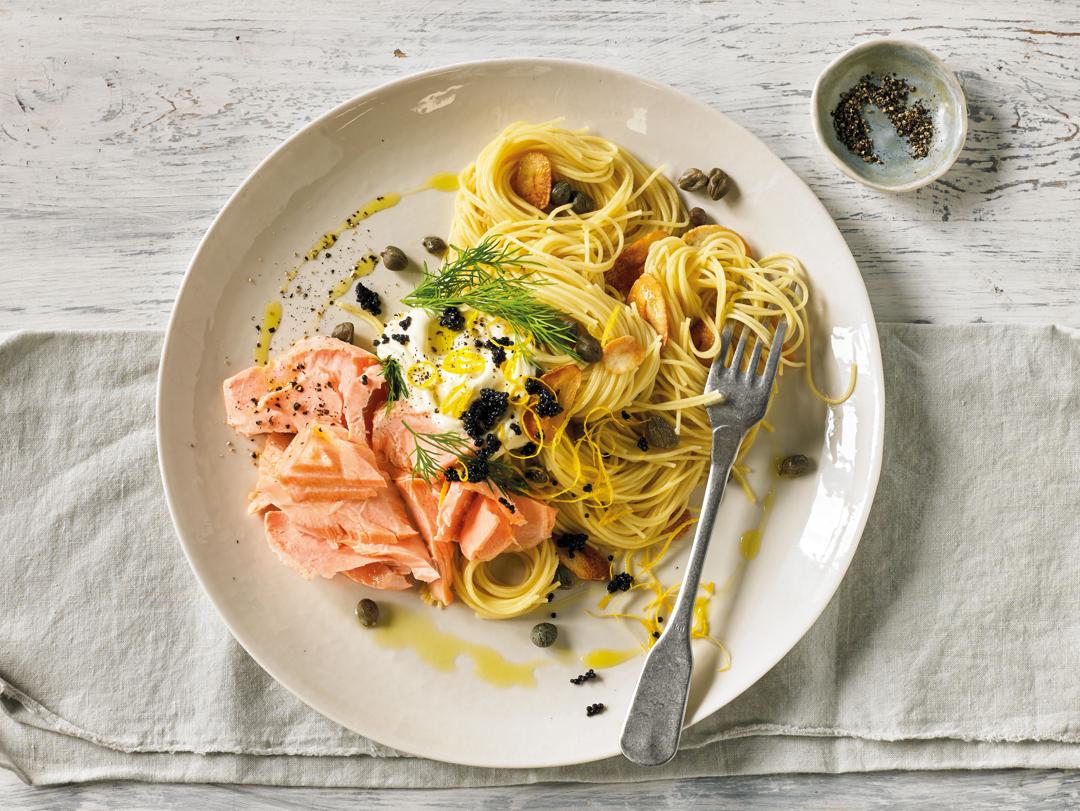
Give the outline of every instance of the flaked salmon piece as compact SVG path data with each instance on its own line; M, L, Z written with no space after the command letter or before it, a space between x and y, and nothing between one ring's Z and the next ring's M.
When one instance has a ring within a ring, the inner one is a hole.
M381 590L406 590L412 586L403 575L398 573L385 563L372 563L343 572L345 576L359 583Z
M386 490L389 484L379 469L375 456L363 440L355 441L343 427L331 425L310 424L302 429L287 447L275 464L273 480L265 483L261 490L279 507L308 502L330 502L369 498Z
M438 509L436 519L435 536L436 540L444 542L455 542L459 540L463 524L477 498L477 493L472 489L462 486L458 483L449 483L446 487L445 494L440 487Z
M265 488L276 482L275 474L276 466L292 437L286 434L269 434L258 459L258 478L254 489L249 496L248 514L255 514L260 513L272 506L273 502L265 492Z
M463 555L470 560L489 561L516 542L511 527L504 514L499 511L497 502L483 497L476 497L465 518L460 531L459 544Z
M352 545L358 544L391 545L397 542L400 536L397 532L377 524L365 524L363 519L365 510L362 506L383 501L383 493L362 501L324 502L313 502L285 505L282 509L299 528L322 539ZM409 528L405 534L416 534L415 529Z
M470 491L493 502L493 508L511 525L524 524L525 518L518 514L517 509L510 509L516 502L517 496L506 495L489 482L464 482L456 483L451 486L457 486Z
M436 543L432 554L432 558L436 569L439 573L439 578L428 585L429 592L433 598L445 606L453 602L453 594L455 545L447 543Z
M462 554L470 560L489 560L507 550L521 550L531 548L551 536L557 511L535 500L522 495L500 496L497 491L493 493L482 483L460 485L471 490L474 495L457 535Z
M440 489L418 478L410 476L402 476L394 480L414 525L427 545L434 565L439 574L439 578L429 584L429 591L433 598L445 605L449 605L453 600L453 585L455 544L451 542L441 541L436 538L436 526L439 510L439 499Z
M522 520L511 528L514 538L513 548L523 550L533 547L551 537L553 532L557 513L556 509L534 499L525 496L515 495L512 500L515 507L517 516Z
M291 504L281 508L306 531L321 537L354 545L359 543L374 544L392 544L399 538L417 535L417 530L410 521L403 502L396 489L388 486L375 495L366 499L335 502L308 502Z
M294 433L312 422L345 425L354 439L368 439L368 425L364 417L372 400L383 387L384 382L378 360L372 353L333 338L316 336L298 341L290 350L267 365L251 367L227 379L223 384L228 424L247 436L263 433Z
M415 459L416 440L410 431L420 434L427 433L442 433L447 427L428 413L416 411L403 401L397 401L389 410L382 410L374 415L372 430L372 446L380 460L391 469L395 476L412 472ZM430 453L439 466L447 466L458 459L451 453L425 445L425 450Z
M342 397L342 415L352 438L367 438L365 412L374 393L382 389L384 382L378 358L370 352L339 340L322 336L315 336L298 342L284 355L275 362L275 368L287 377L295 373L305 373L309 370L316 370L328 376L330 387Z
M439 579L439 574L424 543L416 532L410 535L397 538L394 544L378 544L357 540L344 542L356 553L388 563L397 571L402 572L406 571L419 581L429 584Z
M271 510L264 515L264 524L268 542L283 562L308 579L318 576L329 578L335 575L378 563L383 564L392 572L399 575L412 574L418 581L431 582L439 577L419 536L415 533L387 544L359 543L352 545L322 538L308 532L296 523L283 511Z
M362 555L347 547L343 547L305 532L293 524L285 513L274 509L264 514L264 525L268 543L282 561L306 579L312 579L317 576L330 578L339 573L381 561Z

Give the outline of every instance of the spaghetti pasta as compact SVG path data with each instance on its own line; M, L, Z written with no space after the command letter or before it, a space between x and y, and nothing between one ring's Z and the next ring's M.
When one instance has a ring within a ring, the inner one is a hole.
M779 253L755 260L742 236L721 226L703 226L684 233L687 220L676 190L660 171L648 168L622 148L598 136L546 124L513 123L497 136L460 175L450 244L467 248L489 240L527 255L536 284L534 296L578 323L605 346L630 335L644 351L643 362L618 375L605 362L585 365L575 401L565 405L570 419L559 430L541 438L538 457L551 481L534 489L537 497L559 506L558 530L583 534L606 551L629 553L655 546L677 527L686 528L686 505L708 471L711 433L706 408L719 395L703 394L708 367L720 351L722 330L728 322L757 335L768 347L780 320L788 326L780 367L804 367L811 390L827 402L810 378L810 336L806 313L809 291L803 268L794 256ZM495 579L488 564L459 560L455 590L481 617L504 618L533 609L550 590L557 560L551 540L521 554L527 574L516 584ZM660 231L668 235L649 244L643 272L658 280L669 331L666 342L605 278L620 253L642 236ZM549 158L553 174L589 196L596 208L579 215L569 203L544 212L513 192L514 172L523 155L537 150ZM679 437L675 448L648 448L642 437L649 417L668 419ZM538 350L534 361L547 370L571 363L571 358ZM741 465L756 436L756 427L743 444L734 474L750 493Z

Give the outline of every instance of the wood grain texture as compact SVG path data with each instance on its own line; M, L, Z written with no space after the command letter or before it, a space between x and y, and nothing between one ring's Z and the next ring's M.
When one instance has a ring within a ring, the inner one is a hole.
M64 0L44 5L0 3L0 330L62 327L163 327L187 260L215 213L252 168L288 135L321 112L366 89L415 71L468 59L503 56L559 56L594 60L673 85L719 108L758 135L810 184L837 220L866 278L876 314L883 321L1080 323L1080 295L1074 292L1080 211L1080 11L1072 2L984 0L976 5L934 0L912 4L871 0L817 3L599 0L431 2L187 2L152 8L139 0L93 4ZM551 785L469 791L356 792L205 786L98 785L34 791L0 777L0 808L444 807L490 808L627 807L791 808L1056 807L1080 804L1080 777L1073 772L1010 772L751 777L598 787ZM808 108L813 79L830 59L857 41L880 35L904 36L927 44L956 70L969 100L970 134L959 164L943 180L917 192L896 197L868 190L844 178L814 146Z
M247 0L223 6L178 2L152 13L130 0L98 6L64 0L39 11L26 4L0 9L0 254L0 330L37 326L163 326L178 282L197 241L226 197L275 145L318 113L374 85L422 69L471 58L518 55L582 57L609 64L676 86L720 108L760 136L812 186L839 223L862 269L879 320L1080 322L1080 300L1069 294L1080 171L1080 65L1077 8L1069 3L950 3L822 2L810 4L616 0L513 5L501 0L468 2L320 3L317 8ZM808 104L813 80L825 63L854 42L885 33L925 42L956 69L969 99L972 123L966 149L953 173L928 188L898 197L868 190L844 178L819 151L810 132Z
M165 808L197 808L201 811L230 811L249 808L268 809L395 811L456 808L480 811L544 811L548 809L679 809L782 811L801 808L826 809L830 811L918 811L952 807L972 811L1011 811L1076 807L1080 800L1080 776L1073 772L1012 770L991 772L944 772L931 775L899 772L835 775L710 778L615 785L547 784L499 788L443 790L355 790L227 786L153 785L134 783L115 783L43 789L0 785L0 807L39 811L116 809L155 811Z

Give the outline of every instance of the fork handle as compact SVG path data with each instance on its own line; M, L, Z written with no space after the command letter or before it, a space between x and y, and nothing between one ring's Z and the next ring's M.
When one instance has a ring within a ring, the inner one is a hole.
M690 635L696 598L701 574L717 512L725 491L727 480L745 432L733 426L719 425L712 432L712 462L701 509L682 584L672 616L646 658L621 735L621 751L630 760L640 765L657 766L669 762L677 752L688 695L693 663Z

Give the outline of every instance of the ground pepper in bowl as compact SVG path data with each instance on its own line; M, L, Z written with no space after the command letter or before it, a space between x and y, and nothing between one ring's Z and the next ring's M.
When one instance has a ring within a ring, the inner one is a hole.
M831 114L837 137L844 146L867 163L884 163L875 151L871 135L870 125L865 116L868 107L876 107L887 117L899 136L906 138L910 158L919 159L928 157L935 132L933 120L930 112L921 100L908 104L908 97L918 89L897 75L866 74L849 90L841 94L838 104Z

